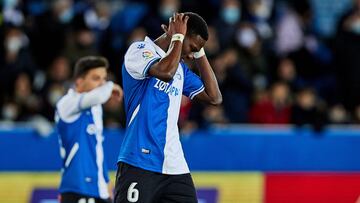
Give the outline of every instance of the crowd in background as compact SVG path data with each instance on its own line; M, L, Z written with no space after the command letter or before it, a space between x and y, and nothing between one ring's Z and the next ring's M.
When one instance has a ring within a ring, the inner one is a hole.
M0 121L32 121L41 120L54 121L54 107L57 101L72 85L72 71L74 64L79 57L90 55L103 55L110 61L110 79L121 83L121 68L125 51L132 42L144 39L145 35L154 39L163 33L160 24L167 24L169 18L174 12L189 11L195 12L204 17L208 24L210 37L205 47L206 54L214 70L223 95L223 104L219 106L208 106L183 97L179 125L184 132L198 128L205 128L213 124L240 123L313 125L317 130L328 124L339 124L360 123L360 0L182 0L135 1L117 0L3 0L0 9L0 36L2 44L0 50ZM107 126L124 126L124 119L122 103L111 100L104 105L105 117L104 121Z

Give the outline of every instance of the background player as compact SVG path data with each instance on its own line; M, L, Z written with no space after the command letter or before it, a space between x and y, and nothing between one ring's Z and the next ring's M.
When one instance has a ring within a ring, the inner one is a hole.
M107 74L108 62L104 57L88 56L78 60L75 66L74 76L75 78L75 85L74 89L70 89L67 94L60 99L56 106L56 123L61 149L61 155L63 159L62 180L59 188L61 195L60 200L62 203L89 202L95 203L110 202L112 197L109 185L109 180L107 168L104 159L103 147L102 145L104 138L102 133L103 129L102 110L101 104L105 103L111 96L120 101L122 98L122 90L120 86L110 81L106 82Z

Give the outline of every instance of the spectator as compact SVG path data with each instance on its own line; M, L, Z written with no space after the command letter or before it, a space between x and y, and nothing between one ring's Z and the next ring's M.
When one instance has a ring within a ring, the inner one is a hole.
M65 55L70 61L71 66L74 66L77 59L89 55L98 55L98 51L96 49L95 38L95 34L91 30L86 27L78 27L72 34L72 39L70 39L65 49L64 55L65 53Z
M353 112L353 117L354 123L359 124L360 124L360 105L356 107L354 113Z
M275 48L278 54L282 56L286 55L291 52L297 50L303 46L305 38L305 31L309 28L309 24L311 21L312 14L310 6L308 0L302 1L292 1L292 6L286 6L282 7L282 15L279 19L277 23L275 31L276 33Z
M304 80L298 76L296 68L294 62L289 58L281 58L278 65L276 71L275 81L282 81L288 84L292 92L295 92L301 89L305 84Z
M326 122L326 113L324 104L321 103L317 97L314 90L310 88L305 88L297 92L295 105L293 106L292 111L291 122L295 124L300 127L306 124L310 124L315 130L320 131L324 126Z
M9 101L5 101L2 107L1 112L1 121L11 122L19 120L18 118L19 118L20 111L19 107L14 101L10 100Z
M328 122L331 124L348 124L350 121L350 116L346 110L340 103L329 108L328 115Z
M0 5L0 38L3 44L0 48L0 116L2 120L25 120L39 113L52 121L54 104L69 86L72 65L76 59L84 55L104 55L110 61L110 71L121 84L121 68L124 52L131 43L147 36L153 37L163 33L160 23L167 24L172 12L190 10L201 13L206 11L209 24L209 39L204 48L213 68L224 98L223 107L216 109L194 102L184 100L179 125L186 132L199 128L205 128L213 122L250 123L249 110L256 105L272 104L271 94L268 89L269 84L285 83L289 88L289 95L297 95L295 101L290 121L299 125L312 124L319 126L327 122L334 124L360 123L360 83L357 77L360 73L360 14L360 0L346 0L342 1L330 0L283 1L265 0L241 0L201 1L157 0L157 4L146 1L114 1L102 0L98 1L70 0L38 1L5 0ZM29 83L30 90L22 90L31 98L37 98L39 105L34 111L24 110L30 106L23 100L12 98L15 93L14 86L19 77L20 84ZM120 104L110 101L104 107L106 125L117 126L122 122L121 118L114 115ZM311 108L304 104L311 96L315 98ZM222 115L217 119L208 119L207 115ZM320 119L314 119L313 115L321 115ZM251 105L251 98L256 98L254 104Z
M209 26L208 28L209 34L209 38L204 48L208 57L211 59L214 58L219 54L220 50L220 45L218 37L218 33L215 27Z
M102 1L98 1L94 2L94 7L85 11L84 16L84 20L87 27L96 31L102 31L106 29L107 29L110 24L111 13L111 9L109 3L104 0L100 0Z
M254 89L265 89L268 84L268 80L267 76L268 72L267 61L267 57L264 52L262 45L262 41L260 37L253 24L245 23L239 25L238 29L236 33L236 39L238 51L239 61L243 70L245 74L248 79L253 81Z
M35 20L33 24L30 28L30 40L32 44L31 48L36 62L40 67L44 69L47 67L49 67L53 60L64 51L66 38L74 15L73 4L73 0L55 0L51 5L51 9L43 14L35 17Z
M181 1L179 0L157 0L159 1L156 8L153 8L157 11L155 12L150 12L145 16L143 21L144 23L142 24L145 28L147 30L149 38L153 38L159 36L163 33L163 31L160 25L164 24L167 25L169 20L169 19L173 14L174 13L179 11L181 6Z
M239 61L239 57L235 49L228 49L221 55L218 62L218 66L215 66L215 70L217 69L221 69L224 75L222 81L220 79L219 83L221 87L223 95L223 102L225 114L229 121L235 123L246 123L248 120L248 110L250 105L250 101L249 99L253 90L253 86L252 79L244 69Z
M235 34L237 27L237 26L241 19L241 5L240 1L236 0L223 0L222 2L219 19L213 23L215 26L215 28L222 31L218 33L218 36L219 42L221 49L225 49L229 47L233 42L233 38Z
M251 107L250 114L250 122L254 123L269 124L290 124L291 112L290 94L288 84L279 82L272 85L268 96L264 96L259 99L261 100L256 101L254 105Z
M352 9L342 18L339 24L338 31L336 39L336 48L335 46L336 54L336 62L337 76L340 87L340 95L341 101L344 105L347 110L354 111L356 107L360 104L360 82L358 77L360 74L360 0L354 0L354 5Z
M133 42L138 41L139 41L145 38L146 35L147 37L147 32L145 28L141 27L138 27L134 29L131 33L128 38L127 46L130 46Z
M318 35L319 36L326 39L330 39L330 40L335 36L337 27L336 24L337 24L340 17L352 6L352 2L353 0L312 0L311 3L312 7L314 11L314 16L313 25L315 30Z
M22 4L21 0L4 0L2 12L3 13L4 23L13 25L18 26L23 26L25 19L22 10L21 11Z
M3 94L8 95L10 92L3 87L10 87L13 82L16 78L21 72L25 72L31 76L34 74L36 67L32 59L31 54L28 48L29 40L25 34L20 28L11 26L6 28L5 33L5 37L3 46L5 47L5 52L1 54L0 65L0 89L2 89Z
M18 107L19 111L18 118L17 116L16 121L27 121L31 120L31 118L39 113L41 105L41 101L37 95L32 91L32 82L29 75L25 73L20 73L16 79L14 83L14 90L12 96L13 100L14 98L15 103Z
M207 126L209 126L215 124L224 124L228 122L226 117L225 116L224 109L222 105L217 106L209 105L204 109L203 113L203 117L204 117L207 124Z
M295 66L298 77L307 86L314 88L321 98L332 103L336 95L334 95L334 91L336 84L333 68L331 65L332 61L332 55L330 49L318 38L313 30L311 25L313 13L310 3L307 1L292 1L279 22L277 29L277 36L276 45L277 53L282 57L287 57L291 59Z
M254 24L256 29L263 41L271 39L273 35L273 31L271 26L270 23L270 18L272 14L273 6L273 0L248 0L247 3L247 9L249 14L247 18L248 21Z
M42 113L48 120L53 121L54 115L55 106L57 102L67 91L70 87L71 71L70 64L68 58L62 56L58 56L53 62L49 68L47 75L47 80L41 90L41 94L43 99Z

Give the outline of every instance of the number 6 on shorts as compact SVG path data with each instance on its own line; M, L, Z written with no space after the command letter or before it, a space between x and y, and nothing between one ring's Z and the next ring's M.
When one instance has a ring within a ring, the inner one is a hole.
M137 202L139 197L139 189L138 191L135 187L137 184L137 182L132 182L134 183L131 183L128 189L127 194L127 200L130 202Z

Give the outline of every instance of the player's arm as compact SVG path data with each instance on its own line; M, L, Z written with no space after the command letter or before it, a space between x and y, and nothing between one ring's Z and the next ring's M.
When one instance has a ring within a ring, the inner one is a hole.
M195 96L195 99L209 103L213 105L218 105L222 103L222 95L219 88L217 80L210 64L204 52L203 47L200 52L196 53L198 56L195 55L195 63L199 70L200 74L200 76L203 82L205 87L204 91L203 91Z
M86 109L99 104L102 104L109 100L109 99L111 95L115 96L118 100L121 100L123 94L122 90L120 86L110 81L109 81L105 83L105 84L90 91L85 93L82 93L79 102L79 110Z
M169 23L169 28L168 32L172 37L170 45L166 56L152 66L149 70L148 74L166 82L172 80L173 77L177 70L181 55L182 47L183 40L187 30L187 22L189 17L184 15L183 13L177 13L172 17L170 18Z

